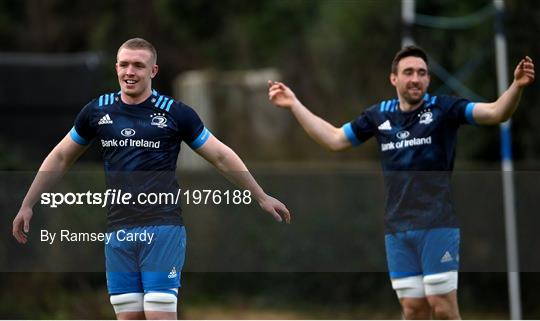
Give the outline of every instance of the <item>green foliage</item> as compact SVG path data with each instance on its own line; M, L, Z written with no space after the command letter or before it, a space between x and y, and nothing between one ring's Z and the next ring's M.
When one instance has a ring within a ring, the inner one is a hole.
M388 81L389 65L395 51L399 50L401 34L400 3L394 0L374 1L324 0L308 1L298 0L290 1L274 0L266 1L226 0L219 3L207 0L112 1L98 0L90 2L55 0L39 2L1 0L0 8L0 42L8 51L43 51L56 52L94 50L106 52L107 65L113 64L117 46L129 37L142 36L154 42L159 52L160 75L155 81L156 87L167 92L173 78L182 71L196 69L236 70L274 66L283 72L285 79L312 110L337 125L356 117L364 108L380 100L394 96L395 92ZM460 80L474 92L489 101L497 97L493 45L493 16L482 23L465 30L436 30L417 26L413 27L413 36L420 45L426 48L432 57L450 72L461 71ZM533 55L540 50L536 37L540 24L538 4L533 1L508 2L505 23L508 40L510 73L523 54ZM540 156L540 142L533 127L540 119L538 108L529 108L539 102L538 84L525 91L520 110L516 113L514 130L516 158L531 161ZM492 130L476 130L473 139L461 139L458 159L498 161L498 135ZM421 14L450 17L469 15L489 5L490 1L427 1L417 1L417 12ZM293 128L291 142L302 147L290 155L294 158L351 159L365 158L376 159L376 150L370 147L360 155L350 153L340 156L321 153L314 144L305 144L306 137L299 128ZM430 90L453 94L435 76ZM107 81L103 82L103 88L116 85L112 68L106 68Z

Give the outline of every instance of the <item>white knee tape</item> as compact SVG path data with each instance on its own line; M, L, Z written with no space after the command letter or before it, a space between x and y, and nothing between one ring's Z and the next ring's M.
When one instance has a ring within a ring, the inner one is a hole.
M177 312L177 299L176 295L170 293L160 292L149 292L144 295L144 310L147 311L170 312Z
M144 310L143 303L143 299L144 293L124 293L126 294L110 295L110 302L113 306L114 310L116 314L124 312L140 312Z
M424 282L426 295L437 295L446 294L452 291L457 289L458 285L458 271L450 271L447 272L429 275L424 276Z
M409 277L399 278L392 279L392 286L396 293L399 298L420 298L425 297L423 279L424 278L420 275L414 276Z

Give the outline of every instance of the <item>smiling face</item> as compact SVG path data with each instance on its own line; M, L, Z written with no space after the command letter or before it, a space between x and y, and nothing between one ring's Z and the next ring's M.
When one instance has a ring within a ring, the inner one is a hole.
M144 49L138 49L120 48L117 55L117 62L115 66L121 90L122 96L126 103L131 103L135 104L143 101L151 95L151 81L157 73L158 67L155 63L155 59L151 51Z
M421 57L410 56L402 58L397 65L396 71L390 74L390 80L392 84L396 89L401 104L405 103L410 106L402 106L406 109L418 107L421 103L424 95L426 92L430 82L430 78L426 63Z

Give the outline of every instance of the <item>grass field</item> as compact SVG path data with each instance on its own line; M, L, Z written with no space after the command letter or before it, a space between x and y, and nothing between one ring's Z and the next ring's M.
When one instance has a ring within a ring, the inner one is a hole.
M345 320L356 319L393 319L398 320L402 319L401 314L393 309L386 310L382 309L378 310L372 309L366 307L358 308L305 306L294 308L273 308L269 307L259 308L249 304L239 304L233 305L218 304L194 305L185 306L183 312L180 316L185 319L238 319L242 320L247 319L284 320L319 319L323 320L330 319L341 319ZM503 313L474 311L463 311L462 319L489 320L508 319L507 315Z

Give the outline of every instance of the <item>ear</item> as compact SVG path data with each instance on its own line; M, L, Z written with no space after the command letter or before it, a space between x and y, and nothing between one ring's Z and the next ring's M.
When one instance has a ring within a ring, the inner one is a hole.
M397 80L397 75L393 73L390 73L389 78L391 83L395 88Z
M118 75L118 72L119 66L117 61L115 64L115 70Z
M157 64L156 64L152 67L151 78L153 78L157 75L159 68Z

